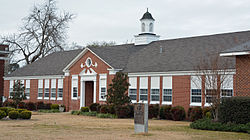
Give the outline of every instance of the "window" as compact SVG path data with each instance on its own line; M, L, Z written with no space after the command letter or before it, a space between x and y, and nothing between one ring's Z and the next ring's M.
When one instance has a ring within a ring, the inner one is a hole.
M145 32L145 23L142 23L141 30L143 32Z
M55 100L56 96L56 79L52 79L51 82L51 100Z
M10 80L9 86L10 84L9 91L9 96L12 97L13 95L13 90L14 84L14 80Z
M106 74L100 74L99 84L100 88L99 91L100 89L99 93L100 91L99 96L99 100L103 101L106 100L106 96L105 98L106 94L106 86L107 80L106 82L107 76Z
M140 102L144 101L148 101L148 77L140 77L140 83L139 98Z
M38 99L42 99L43 95L43 80L38 80Z
M149 26L149 32L153 32L153 23L150 23Z
M30 80L26 80L25 87L25 94L27 99L31 98L30 97Z
M90 67L92 65L92 61L91 58L87 58L86 62L85 63L87 67Z
M222 83L221 88L221 96L222 98L227 97L232 97L233 95L233 75L222 75L221 78Z
M151 89L151 101L159 101L160 99L159 100L160 94L159 90L160 91L161 90L157 89Z
M58 88L57 95L58 93L57 97L57 100L62 100L63 96L63 79L58 79L58 87L57 90Z
M137 98L137 77L130 77L129 80L130 85L129 88L129 96L132 102L136 102Z
M78 95L78 76L76 75L74 76L72 76L72 99L77 99Z
M206 95L205 99L205 103L207 103L204 105L208 106L216 100L217 92L217 76L215 75L208 75L207 77L206 75L205 88L206 88L205 95Z
M217 91L216 89L206 89L206 103L212 104L211 103L216 99L216 95Z
M163 93L162 97L163 96L162 100L162 104L172 104L172 76L168 77L163 77Z
M45 83L44 95L44 99L49 99L49 93L50 95L49 91L50 93L49 88L49 81L51 80L47 79L46 78Z
M202 85L202 77L200 76L191 76L191 105L194 105L201 106L202 100L202 92L201 94L202 89L201 91Z
M172 102L172 89L163 89L163 102Z
M151 103L154 104L155 103L159 103L160 101L160 77L151 77L151 95L150 93L151 98L149 99L151 99Z

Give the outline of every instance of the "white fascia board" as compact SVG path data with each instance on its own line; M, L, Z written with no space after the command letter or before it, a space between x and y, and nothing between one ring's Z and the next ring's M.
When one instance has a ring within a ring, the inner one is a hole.
M250 53L250 51L246 51L244 52L236 52L224 53L220 53L220 56L223 56L221 57L226 56L231 56L244 55L249 55Z
M7 57L0 57L0 60L9 60L9 58Z
M34 79L61 79L65 77L64 75L49 75L45 76L27 76L13 77L4 77L4 80L22 80L27 79L25 80Z
M97 57L106 64L113 69L115 69L113 67L106 62L100 57L90 49L86 47L83 51L74 58L63 70L63 72L67 72L65 71L67 70L74 64L88 51L89 51Z
M9 54L11 52L7 51L0 51L0 54Z
M205 74L198 71L171 71L169 72L151 72L135 73L128 73L128 76L131 77L142 76L140 77L147 76L172 76L187 75L195 75L199 74L201 75ZM222 72L222 74L226 74L231 75L236 73L236 70L234 69L228 69L228 71L226 72ZM209 75L209 70L200 70L203 72L207 72Z

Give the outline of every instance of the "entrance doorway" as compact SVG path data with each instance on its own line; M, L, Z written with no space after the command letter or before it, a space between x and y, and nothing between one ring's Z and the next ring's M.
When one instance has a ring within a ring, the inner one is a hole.
M93 96L94 86L94 82L92 81L86 81L85 84L85 106L90 106L93 102Z

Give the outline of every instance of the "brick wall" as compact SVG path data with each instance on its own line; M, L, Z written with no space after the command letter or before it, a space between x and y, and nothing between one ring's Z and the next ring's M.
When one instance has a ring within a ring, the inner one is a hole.
M236 56L236 96L250 96L250 55L244 55L242 56Z

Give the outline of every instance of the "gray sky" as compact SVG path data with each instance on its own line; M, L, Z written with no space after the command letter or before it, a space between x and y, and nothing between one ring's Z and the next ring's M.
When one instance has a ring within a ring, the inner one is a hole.
M134 35L140 32L140 19L147 8L147 6L155 19L155 33L161 36L161 39L168 39L193 36L228 32L232 32L246 30L250 30L250 0L57 0L57 5L59 9L68 11L77 15L76 19L69 25L68 34L69 37L67 41L70 43L75 42L79 45L85 45L88 43L95 41L114 41L119 44L133 41ZM22 18L28 15L29 12L34 4L43 2L46 0L0 0L0 15L1 19L0 24L0 35L17 32L19 27L22 23Z

